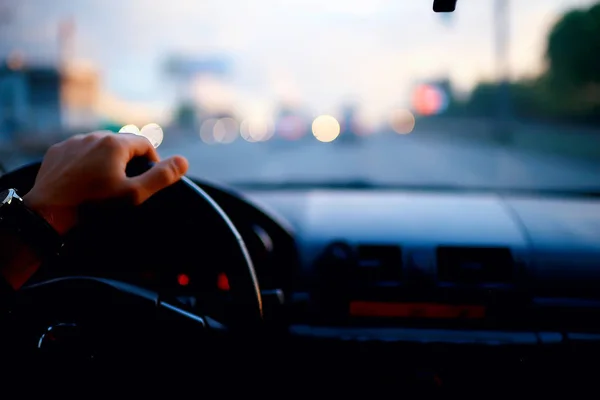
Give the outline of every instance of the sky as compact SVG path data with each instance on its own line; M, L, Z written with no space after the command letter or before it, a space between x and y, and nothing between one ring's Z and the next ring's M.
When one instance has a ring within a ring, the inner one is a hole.
M224 78L205 77L187 88L197 97L207 102L207 107L230 103L236 112L245 115L268 112L280 101L294 102L311 114L336 113L345 102L357 102L366 120L375 121L393 108L408 106L412 88L420 81L448 76L458 89L469 90L478 80L495 78L493 0L459 0L457 11L447 20L432 11L432 0L210 0L0 0L0 11L11 18L0 18L0 51L3 55L18 48L28 57L56 59L58 46L57 35L59 22L72 18L76 23L71 58L94 65L101 74L104 91L124 102L140 104L155 112L167 111L182 93L163 69L165 62L172 54L197 58L225 55L231 60L231 73ZM561 13L573 7L586 6L594 2L585 0L507 0L510 8L509 28L510 38L509 63L512 77L531 75L543 68L544 39L548 29Z

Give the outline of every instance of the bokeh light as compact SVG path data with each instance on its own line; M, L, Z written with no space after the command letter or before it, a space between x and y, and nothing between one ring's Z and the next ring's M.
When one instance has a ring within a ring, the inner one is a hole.
M217 120L212 128L212 134L215 142L223 144L228 144L233 142L238 136L238 123L235 119L231 118L222 118Z
M406 109L397 109L393 110L390 116L390 126L396 133L401 134L408 134L412 132L415 126L415 118L412 112Z
M214 144L216 143L214 135L214 128L218 120L215 118L211 118L204 121L201 125L199 133L200 139L206 144Z
M119 131L119 133L128 133L138 135L140 135L140 130L137 126L132 124L130 124L123 126Z
M316 139L322 142L331 142L335 140L339 135L341 130L339 122L332 116L328 115L323 115L318 117L313 121L312 128L312 132Z
M428 116L437 114L444 110L447 105L447 97L443 90L434 85L422 84L417 87L413 95L413 106L416 112L421 115Z
M273 125L274 126L273 122L266 118L255 117L242 121L240 128L240 134L242 138L249 142L264 142L270 140L274 133Z
M152 144L155 148L159 147L163 140L164 136L163 130L158 124L154 123L150 123L141 128L140 134L148 139Z

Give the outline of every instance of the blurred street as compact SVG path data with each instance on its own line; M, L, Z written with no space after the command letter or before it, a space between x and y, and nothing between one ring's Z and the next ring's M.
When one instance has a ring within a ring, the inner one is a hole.
M190 175L224 183L247 183L276 184L295 183L324 185L331 183L338 185L362 183L390 186L412 185L417 186L460 186L464 187L593 191L600 187L600 172L596 158L570 157L565 149L572 143L595 149L600 148L600 137L596 134L571 128L553 129L547 126L529 125L514 134L512 144L502 146L494 141L485 125L475 120L450 119L424 123L411 134L401 135L389 131L362 138L353 135L343 136L330 143L319 142L311 135L296 141L289 141L277 138L264 142L251 143L240 138L229 144L205 144L193 132L165 130L165 139L158 150L162 157L178 154L186 156L190 163ZM10 150L7 146L0 146L0 161L9 170L41 157ZM553 139L559 152L541 151ZM534 142L529 148L524 145L528 142Z
M228 145L206 145L199 140L165 144L159 148L161 155L183 154L190 160L190 175L226 182L259 182L284 183L288 182L321 183L365 182L388 185L451 185L494 188L590 189L600 187L600 172L594 162L532 152L524 149L506 148L487 142L477 142L453 139L452 131L442 133L436 132L407 135L397 135L390 132L355 141L322 143L312 140L296 142L271 141L264 143L248 143L240 140Z

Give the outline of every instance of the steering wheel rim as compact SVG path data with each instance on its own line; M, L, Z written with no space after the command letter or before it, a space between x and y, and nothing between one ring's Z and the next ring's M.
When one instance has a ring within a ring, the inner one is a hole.
M228 322L232 328L250 328L258 326L263 320L262 301L258 282L252 261L243 239L230 219L218 204L202 189L195 184L187 177L183 177L180 181L160 192L163 195L167 194L177 186L181 193L185 192L189 196L193 196L200 207L206 207L218 220L222 222L224 231L229 233L228 238L220 238L229 241L229 248L234 250L226 255L230 262L222 263L227 270L230 286L230 292L235 318ZM42 162L34 162L0 176L0 187L7 187L16 188L22 196L32 188ZM131 162L128 166L128 175L138 175L151 167L150 163L145 160L138 159ZM73 276L74 279L81 279L81 276ZM157 292L157 298L161 298L161 294Z

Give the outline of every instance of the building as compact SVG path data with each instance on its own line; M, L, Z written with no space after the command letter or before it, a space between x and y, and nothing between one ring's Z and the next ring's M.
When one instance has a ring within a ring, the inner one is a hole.
M85 131L97 129L100 124L100 118L98 114L98 109L100 98L100 79L99 75L94 68L88 66L82 65L69 64L64 67L62 72L61 91L60 95L62 118L64 129L68 131Z
M10 60L0 65L0 135L5 138L14 139L26 137L53 136L61 133L62 128L60 90L61 82L60 74L55 68L42 66L27 66L15 60Z
M61 71L53 66L28 65L11 58L0 67L0 136L10 139L46 138L52 142L72 132L79 132L97 129L100 123L97 107L100 95L100 77L93 68L71 65L65 66Z

